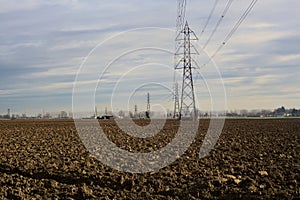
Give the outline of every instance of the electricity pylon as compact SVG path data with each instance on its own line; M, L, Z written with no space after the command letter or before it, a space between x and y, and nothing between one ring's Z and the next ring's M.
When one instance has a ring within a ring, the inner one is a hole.
M135 104L134 109L134 117L137 118L138 116L138 109L137 104Z
M180 110L178 109L180 109L179 104L179 94L178 89L179 91L178 87L178 83L176 81L175 85L174 98L174 111L173 118L179 118L180 114L179 115Z
M183 30L184 26L185 17L186 7L186 0L177 0L177 11L176 28L176 36ZM181 43L180 39L179 41L178 39L175 44L175 50L177 50ZM176 54L175 57L176 59Z
M147 96L147 111L150 112L150 94L148 91Z
M146 114L146 118L150 118L150 94L148 91L147 96L147 107Z
M193 119L197 118L197 114L195 102L194 85L193 81L192 70L195 67L192 67L193 60L191 56L191 54L198 54L198 53L194 46L191 44L191 40L198 40L197 36L195 34L189 27L187 21L183 29L176 38L176 41L182 40L183 42L178 48L175 54L176 55L182 55L181 59L179 59L179 61L175 67L175 69L183 69L183 74L182 81L180 105L179 114L179 119L184 118L193 118Z

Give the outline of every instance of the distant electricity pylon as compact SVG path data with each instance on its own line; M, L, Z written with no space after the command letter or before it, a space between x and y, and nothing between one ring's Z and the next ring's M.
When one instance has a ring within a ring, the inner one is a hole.
M148 91L147 96L147 109L145 115L146 113L146 118L150 118L150 94Z
M173 118L179 118L180 114L179 115L180 110L178 109L180 109L179 104L179 90L177 81L175 84L174 99L174 111Z
M190 29L188 24L187 20L183 29L176 38L176 41L182 40L182 44L180 45L175 53L175 55L181 55L181 57L179 61L175 67L175 69L182 69L183 71L181 94L179 114L179 119L184 118L195 118L197 117L197 113L195 103L194 85L193 81L192 70L195 67L192 67L192 63L194 62L191 56L191 54L198 54L198 53L195 47L191 44L191 40L198 40L198 39L194 32Z
M98 116L97 106L95 106L95 118L99 117Z
M150 94L148 91L147 96L147 112L150 112Z
M138 109L137 104L135 104L134 109L134 117L138 117Z

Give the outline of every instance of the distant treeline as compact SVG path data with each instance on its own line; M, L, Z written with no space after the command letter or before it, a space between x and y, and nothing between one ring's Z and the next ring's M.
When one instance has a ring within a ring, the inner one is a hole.
M49 113L48 112L44 114L39 114L41 113L34 115L36 116L28 116L24 113L20 115L18 114L10 114L0 115L0 119L67 119L71 118L71 113L68 114L66 111L62 111L57 114L53 115L52 115Z
M226 116L229 117L300 117L300 109L290 108L292 109L287 109L283 106L272 110L263 109L261 110L250 110L228 111L226 112ZM20 114L22 115L15 114L9 115L11 114L0 115L0 119L65 119L72 118L72 114L64 111L62 111L57 115L53 116L48 113L44 114L45 115L39 114L33 117L31 116L29 117L25 115L27 114ZM224 113L220 114L212 113L201 113L201 111L198 111L200 117L209 117L216 116L223 117ZM171 112L169 113L168 114L168 118L172 118L172 112ZM134 118L134 116L131 111L130 113L129 111L130 116L128 117ZM125 117L123 115L119 114L120 115L115 117L121 117L121 116ZM95 119L95 116L90 117ZM142 116L143 119L146 116ZM124 113L123 110L122 113Z
M271 111L273 110L250 110L252 111L245 110L241 110L238 112L227 112L226 116L231 117L299 117L300 115L300 109L294 109L296 108L288 109L287 109L283 106Z

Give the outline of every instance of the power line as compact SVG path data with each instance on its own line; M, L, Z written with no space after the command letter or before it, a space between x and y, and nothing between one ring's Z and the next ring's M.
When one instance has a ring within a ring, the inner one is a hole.
M215 2L211 10L209 15L203 28L199 37L199 40L203 34L204 33L207 26L208 25L211 18L217 5L219 0L215 0Z
M205 49L211 40L216 31L224 18L230 7L233 1L234 0L228 0L228 1L223 11L221 16L212 32L209 37L205 44L204 43L203 49Z
M235 25L228 35L226 37L224 41L225 43L231 38L234 33L238 28L247 16L257 2L259 0L252 0L252 1L246 10Z
M259 0L252 0L248 7L247 8L236 23L229 33L227 35L223 41L217 49L210 58L207 63L203 64L201 67L201 68L205 66L209 63L211 62L211 61L218 53L223 47L230 39L242 23L253 8L257 2Z

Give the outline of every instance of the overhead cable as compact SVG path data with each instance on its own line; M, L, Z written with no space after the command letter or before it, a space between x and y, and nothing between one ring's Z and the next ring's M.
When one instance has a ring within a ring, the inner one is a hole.
M203 49L205 49L211 40L218 28L224 18L230 7L233 1L234 0L228 0L228 1L223 11L221 16L213 30L210 35L203 47Z
M203 28L199 37L200 40L200 38L203 34L204 33L206 28L209 23L212 16L217 5L219 0L215 0L215 2L211 10L209 15Z
M211 62L211 61L218 53L223 47L230 39L242 23L248 15L253 8L257 2L259 0L252 0L248 7L247 8L236 23L229 33L227 35L223 41L217 49L212 55L208 61L199 68L201 68L205 66L209 63Z

